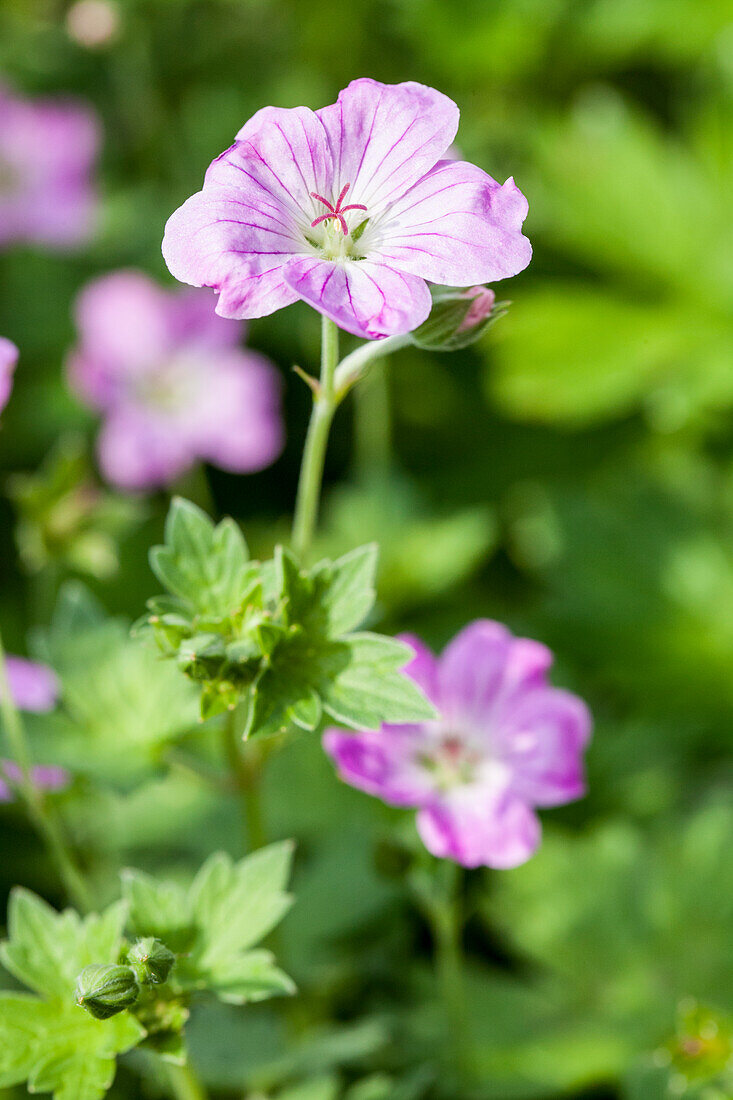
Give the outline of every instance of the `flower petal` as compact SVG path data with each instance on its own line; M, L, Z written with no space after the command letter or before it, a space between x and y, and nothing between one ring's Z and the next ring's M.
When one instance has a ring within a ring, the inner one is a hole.
M11 694L16 705L19 709L32 712L45 712L53 709L58 695L58 684L53 670L46 665L16 656L8 656L6 663Z
M515 638L504 625L488 620L477 620L466 627L451 641L442 654L439 665L440 705L448 721L468 723L473 729L491 733L504 709L513 699L531 686L543 684L546 673L552 662L552 654L545 646L530 639Z
M240 473L260 470L273 462L282 450L283 432L280 411L280 378L273 366L263 357L251 352L233 351L211 362L199 397L186 412L190 425L188 433L199 456L227 470Z
M431 295L424 280L403 273L386 264L366 260L341 263L307 257L290 261L285 270L285 282L296 294L348 332L370 339L406 333L420 325L428 317L432 304Z
M94 407L104 407L116 397L121 379L141 375L156 367L171 354L175 343L175 333L171 313L171 295L142 272L129 270L115 272L96 279L83 289L75 303L75 318L78 330L83 335L83 347L71 354L68 365L70 380L77 392Z
M334 161L334 191L336 196L345 184L350 184L347 202L365 203L371 217L427 173L445 153L456 135L459 119L458 107L448 97L429 87L413 82L389 85L367 78L353 80L339 95L337 103L316 112L328 133Z
M322 743L326 752L333 758L341 778L349 784L394 805L405 806L419 806L429 798L432 790L432 783L428 772L416 763L423 738L420 726L388 725L378 730L359 733L346 733L337 729L329 729L324 734Z
M592 721L588 708L580 698L564 690L547 687L532 690L517 699L513 706L500 722L496 735L498 756L512 769L511 789L521 798L535 806L555 806L582 797L585 791L583 751L590 737Z
M417 817L418 830L425 846L436 856L449 859L468 867L488 866L499 869L513 868L529 859L540 843L541 831L539 822L533 811L518 799L508 796L496 798L478 788L456 788L445 800L420 810Z
M0 413L4 408L11 395L13 384L13 377L19 354L16 345L6 338L0 336Z
M188 469L198 457L189 439L179 431L175 421L157 417L140 408L122 407L111 411L101 430L97 443L100 468L109 482L125 490L141 490L164 486Z
M223 317L250 318L265 316L296 301L297 297L283 281L283 265L301 248L288 217L273 201L271 196L243 174L242 185L236 190L211 185L191 197L168 218L162 248L165 261L174 277L191 285L212 287L220 293L216 312Z
M462 161L441 161L406 193L397 199L374 230L375 246L368 252L372 258L382 257L402 270L442 285L459 286L496 281L516 274L527 266L531 258L531 244L520 230L528 208L526 200L511 178L502 186L476 166Z

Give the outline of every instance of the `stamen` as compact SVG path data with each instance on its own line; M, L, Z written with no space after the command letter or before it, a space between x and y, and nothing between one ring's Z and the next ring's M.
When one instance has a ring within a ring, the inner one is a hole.
M346 183L343 187L336 201L335 206L320 194L313 192L310 193L311 196L326 206L329 212L319 216L310 223L312 228L327 220L333 219L338 221L344 235L347 236L349 232L347 224L343 215L350 210L360 210L366 212L367 208L365 205L356 203L342 207L341 205L350 187L350 183Z

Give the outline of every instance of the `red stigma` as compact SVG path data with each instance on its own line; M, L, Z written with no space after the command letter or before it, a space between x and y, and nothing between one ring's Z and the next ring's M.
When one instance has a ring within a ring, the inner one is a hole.
M345 236L348 235L349 230L343 215L348 211L356 209L366 211L367 207L362 204L352 204L342 207L342 203L350 187L349 182L343 187L339 196L334 205L318 193L312 192L309 194L327 207L328 212L321 215L314 219L311 223L311 228L327 220L333 219L338 221Z

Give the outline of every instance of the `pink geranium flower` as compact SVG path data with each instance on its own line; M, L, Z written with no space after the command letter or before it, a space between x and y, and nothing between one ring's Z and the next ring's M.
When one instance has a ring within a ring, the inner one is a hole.
M301 298L348 331L368 339L406 333L423 323L431 310L429 283L461 287L502 279L520 272L529 263L532 247L520 231L528 205L511 178L502 186L475 165L446 158L460 121L458 107L442 93L414 82L389 86L370 79L358 79L341 92L337 103L314 112L307 108L262 108L240 131L234 144L210 165L203 188L171 216L162 248L170 271L183 282L214 287L219 293L217 311L224 317L248 318L264 316Z
M216 316L207 291L166 291L140 272L122 271L99 278L84 289L77 302L76 317L80 340L69 360L70 379L77 393L105 418L98 443L100 466L108 480L126 490L148 489L169 483L201 459L234 472L252 472L271 464L281 451L283 435L279 406L279 377L273 365L261 355L238 348L243 326Z
M11 395L13 384L13 376L19 355L17 347L8 339L0 336L0 413L4 409Z
M6 661L6 671L13 700L19 709L34 712L47 712L55 706L58 690L57 682L53 671L45 665L15 656L7 656ZM32 769L32 778L36 786L54 791L66 786L69 780L68 773L60 767L39 765ZM0 802L11 801L13 792L7 780L17 784L21 778L21 771L18 765L12 761L0 759Z
M590 735L591 718L581 698L547 684L547 673L553 659L549 650L538 642L515 637L499 623L479 619L455 637L438 660L417 638L405 638L417 651L408 670L440 712L440 720L419 725L383 726L379 731L354 734L329 729L323 741L345 781L396 806L418 807L417 825L424 844L432 853L470 867L511 868L527 860L540 843L540 823L533 809L571 802L584 794L582 755Z
M92 180L92 171L99 144L99 126L92 110L81 103L55 99L23 99L0 87L0 248L16 241L33 242L53 247L78 244L87 238L92 227L96 198Z

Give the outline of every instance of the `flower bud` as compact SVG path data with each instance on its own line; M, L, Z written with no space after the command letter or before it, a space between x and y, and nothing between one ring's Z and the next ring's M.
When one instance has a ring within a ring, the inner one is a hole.
M427 320L410 334L410 338L418 347L435 351L451 351L468 346L480 337L496 319L505 313L508 303L496 303L494 292L486 286L476 286L465 289L439 288L433 291L433 308Z
M129 965L134 969L141 984L160 984L166 981L175 962L175 955L162 941L153 937L147 937L137 941L130 949L127 956Z
M131 967L122 965L91 965L84 968L78 976L75 994L76 1003L87 1010L94 1017L101 1020L108 1019L132 1005L137 1001L140 991L136 977Z

